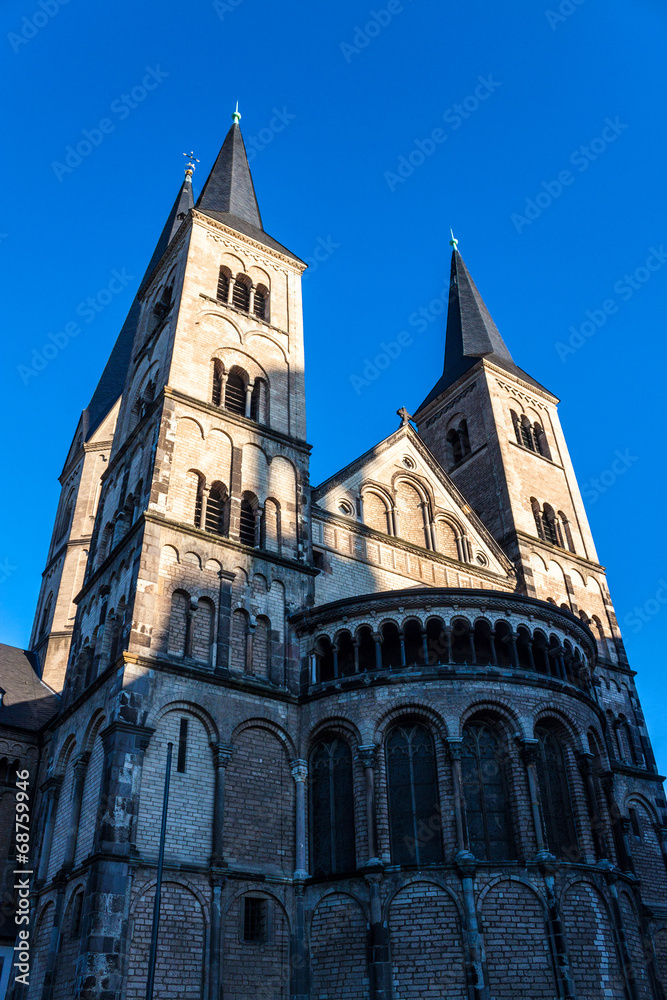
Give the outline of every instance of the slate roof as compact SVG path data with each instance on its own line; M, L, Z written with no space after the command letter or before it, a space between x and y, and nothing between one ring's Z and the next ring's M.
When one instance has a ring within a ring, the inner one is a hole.
M190 175L186 175L167 219L131 306L90 402L84 413L84 430L86 441L93 434L123 391L141 308L139 296L189 211L193 206L194 202Z
M46 685L40 679L36 671L36 662L34 656L25 650L0 643L0 685L5 691L0 708L0 728L5 725L24 729L35 732L57 713L59 705L59 697Z
M469 272L459 252L455 249L452 253L443 374L416 412L423 409L483 358L487 359L543 391L548 391L538 382L516 365Z
M264 231L257 199L243 139L238 123L234 122L228 133L195 207L203 214L249 237L266 246L301 262L299 258Z

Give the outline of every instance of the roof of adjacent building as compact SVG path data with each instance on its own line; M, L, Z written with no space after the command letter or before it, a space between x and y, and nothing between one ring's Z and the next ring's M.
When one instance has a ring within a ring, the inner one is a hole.
M0 686L4 691L0 712L0 727L4 725L20 728L35 732L55 715L59 706L59 698L39 677L36 668L36 658L29 651L0 643Z
M452 253L443 374L416 412L423 409L483 358L488 360L541 390L545 391L542 385L516 365L458 250L454 249Z

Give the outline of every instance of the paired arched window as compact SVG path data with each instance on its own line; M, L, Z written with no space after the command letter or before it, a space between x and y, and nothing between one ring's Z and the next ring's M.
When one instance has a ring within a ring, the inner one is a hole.
M191 599L189 593L177 588L172 594L168 645L170 653L201 661L208 664L212 663L215 613L214 603L210 598L202 597L197 600Z
M216 295L217 301L226 304L230 304L240 311L251 312L258 318L268 322L270 317L269 302L270 297L268 288L263 284L259 284L253 288L252 279L241 272L234 277L230 269L224 265L219 268Z
M540 507L539 501L532 496L530 500L538 537L542 540L562 548L566 548L575 553L574 543L568 518L562 511L555 512L553 507L547 503Z
M356 866L355 850L352 754L348 743L337 737L329 737L318 742L311 753L310 766L311 852L313 875L326 875L352 871Z
M539 741L537 761L537 769L545 839L549 850L558 857L575 860L578 856L577 836L572 814L572 804L569 786L567 767L564 750L554 732L542 725L535 728L535 737Z
M39 634L40 637L47 633L49 626L51 617L53 602L53 593L51 592L48 596L44 605L40 623Z
M217 406L222 406L229 411L238 415L247 417L257 422L268 423L268 394L266 380L260 377L255 378L253 383L249 377L248 373L238 366L233 366L227 373L221 360L216 358L213 362L211 393L211 402Z
M469 846L472 853L480 860L499 861L513 857L513 843L508 803L504 745L496 728L489 722L479 720L468 723L464 728L462 750L462 772Z
M211 487L207 498L206 507L206 513L205 530L223 536L228 533L227 529L228 497L226 487L221 482L215 482Z
M267 322L269 321L269 292L265 285L260 284L256 286L254 294L254 305L253 310L256 317Z
M538 421L532 422L527 415L523 414L520 418L515 411L511 411L512 419L517 441L517 443L530 450L545 457L550 458L550 453L545 433L542 426Z
M216 297L218 301L226 304L229 300L229 293L231 285L231 271L226 266L221 266L219 270Z
M60 540L65 535L69 529L71 524L74 510L75 500L75 489L73 486L67 497L56 530L56 540Z
M386 752L390 833L392 861L397 864L412 865L435 864L443 861L440 811L435 750L432 736L422 725L405 723L395 727L387 737Z
M224 402L225 409L238 415L244 416L246 411L246 396L247 378L246 373L235 367L229 372L226 380Z
M462 419L457 425L449 430L446 436L447 448L447 452L450 468L458 464L471 453L467 423L466 419Z

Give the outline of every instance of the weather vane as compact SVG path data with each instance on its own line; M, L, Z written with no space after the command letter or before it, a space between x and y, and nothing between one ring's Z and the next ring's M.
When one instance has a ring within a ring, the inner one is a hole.
M182 154L188 158L185 173L192 175L195 169L196 169L195 164L201 161L197 158L196 158L193 151L189 153L184 153Z
M450 227L450 232L451 238L449 242L455 251L456 250L458 245L458 241L454 236L453 231Z

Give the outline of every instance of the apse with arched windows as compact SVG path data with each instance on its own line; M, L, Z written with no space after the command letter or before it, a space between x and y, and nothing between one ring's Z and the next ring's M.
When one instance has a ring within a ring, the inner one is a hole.
M551 457L545 432L539 421L531 421L529 417L525 414L519 415L512 409L511 415L516 438L518 444L530 450L547 458Z

